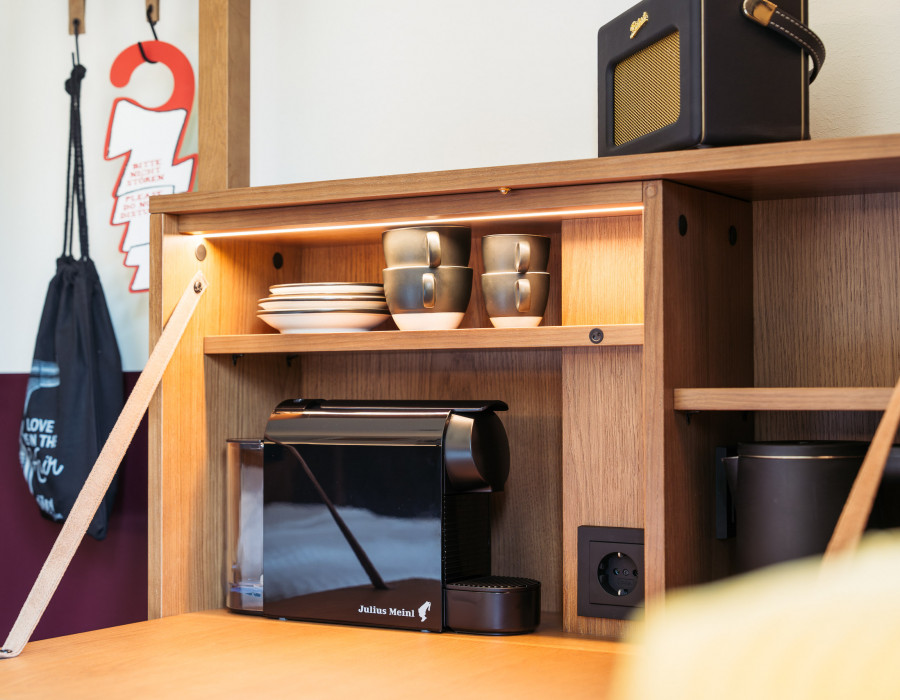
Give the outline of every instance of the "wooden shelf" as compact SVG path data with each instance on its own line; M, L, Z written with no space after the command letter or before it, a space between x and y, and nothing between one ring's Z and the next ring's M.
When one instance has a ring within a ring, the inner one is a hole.
M681 411L885 411L892 389L879 387L827 387L783 388L740 387L736 388L674 388L674 409Z
M598 326L590 325L568 326L553 326L519 329L477 328L436 331L376 331L356 333L274 334L209 336L204 339L204 354L308 353L333 352L486 349L587 347L630 346L643 345L643 324L621 324ZM591 341L591 333L598 328L604 333L600 344Z
M535 164L517 165L248 188L236 188L225 191L187 193L151 198L150 213L180 214L277 208L309 204L416 197L450 193L497 192L500 187L510 187L513 193L522 188L632 182L661 179L669 180L747 200L761 200L841 194L894 191L900 188L900 134L813 140L643 154Z
M166 618L30 643L20 657L0 663L0 682L5 696L22 698L119 696L125 690L130 698L196 697L307 697L356 698L362 696L406 698L512 697L606 698L615 666L635 652L626 644L589 640L561 633L558 621L542 624L537 633L512 637L490 637L447 633L441 634L272 620L215 610Z

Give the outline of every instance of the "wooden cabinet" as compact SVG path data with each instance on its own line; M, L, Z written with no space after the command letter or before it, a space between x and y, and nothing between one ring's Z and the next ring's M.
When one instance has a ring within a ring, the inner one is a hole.
M284 398L497 398L511 407L503 417L513 451L508 489L494 500L494 572L541 579L546 612L559 613L566 631L598 636L620 636L626 623L576 615L576 528L583 524L645 528L646 595L657 603L666 590L723 576L729 571L730 545L714 539L712 454L717 445L755 438L870 438L900 368L900 135L718 149L175 195L152 199L151 339L156 337L187 282L199 268L210 284L168 370L150 412L150 617L222 607L224 571L224 443L230 437L260 437L271 409ZM272 284L302 281L381 281L380 233L393 225L440 220L469 221L473 228L474 292L462 328L451 331L395 331L392 323L368 333L279 336L256 318L257 302ZM491 329L480 295L480 236L504 230L549 234L553 285L544 323L536 329Z

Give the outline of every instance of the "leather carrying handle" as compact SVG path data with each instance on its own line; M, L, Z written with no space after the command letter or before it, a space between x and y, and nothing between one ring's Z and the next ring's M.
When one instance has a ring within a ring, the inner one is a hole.
M809 83L813 82L825 61L826 53L824 44L818 36L806 25L789 13L782 10L769 0L743 0L743 13L750 19L774 31L798 46L810 56L813 62L813 67L809 77Z
M0 659L16 657L22 652L57 588L116 472L128 447L202 295L209 285L202 273L198 271L188 285L172 313L163 331L91 470L19 614L9 635L0 651Z

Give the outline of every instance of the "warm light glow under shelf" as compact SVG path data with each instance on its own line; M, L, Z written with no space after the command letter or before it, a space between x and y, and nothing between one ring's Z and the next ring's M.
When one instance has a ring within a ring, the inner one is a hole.
M630 205L514 212L498 214L467 215L447 217L439 216L410 220L366 222L327 225L317 225L282 228L217 232L196 231L187 233L207 238L298 233L397 228L402 227L494 221L558 218L575 218L596 215L627 215L642 214L643 204Z

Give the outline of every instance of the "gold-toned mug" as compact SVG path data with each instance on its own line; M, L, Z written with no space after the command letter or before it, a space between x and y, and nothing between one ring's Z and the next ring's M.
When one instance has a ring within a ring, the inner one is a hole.
M508 272L527 273L525 272L547 272L550 248L550 237L530 234L490 234L482 238L482 250L485 273Z

